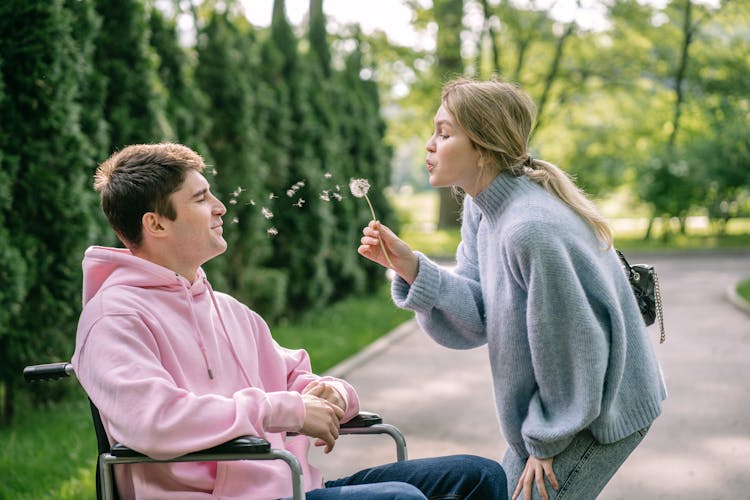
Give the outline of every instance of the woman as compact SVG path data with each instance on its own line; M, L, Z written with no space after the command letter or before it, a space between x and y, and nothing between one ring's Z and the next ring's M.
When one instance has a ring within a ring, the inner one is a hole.
M396 305L415 311L420 327L439 343L451 348L468 349L488 343L498 415L508 448L503 459L510 494L515 498L594 499L645 435L654 419L659 415L666 392L657 361L627 279L612 246L612 233L603 217L560 168L531 156L527 148L534 115L533 101L516 86L502 82L459 79L446 84L434 122L434 132L427 144L426 164L432 186L461 188L466 194L455 271L444 270L421 253L414 252L389 229L374 220L364 229L358 253L386 267L386 251L397 275L391 290Z

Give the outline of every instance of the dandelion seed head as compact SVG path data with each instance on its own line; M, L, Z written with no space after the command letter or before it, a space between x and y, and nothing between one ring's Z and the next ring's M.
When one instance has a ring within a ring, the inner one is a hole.
M267 208L266 207L262 207L261 212L263 216L267 219L273 218L274 216L273 212Z
M358 198L361 198L366 196L369 190L370 186L369 182L365 179L351 179L349 184L349 188L352 194L353 195Z

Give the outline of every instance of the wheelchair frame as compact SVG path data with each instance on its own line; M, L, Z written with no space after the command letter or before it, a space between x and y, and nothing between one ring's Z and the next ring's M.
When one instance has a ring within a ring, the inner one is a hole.
M288 465L291 475L294 500L305 500L303 473L301 466L297 458L287 450L271 448L269 442L257 436L242 436L212 448L190 453L169 460L156 460L118 443L110 446L97 408L91 403L92 418L99 448L97 463L97 499L110 500L119 500L112 467L117 464L182 462L197 461L268 460L282 460ZM360 414L348 422L341 425L340 435L386 434L391 436L395 442L398 462L407 460L407 451L405 439L399 429L392 425L383 423L379 415L369 412L360 412ZM76 376L72 364L65 362L26 366L23 373L26 382L53 380Z

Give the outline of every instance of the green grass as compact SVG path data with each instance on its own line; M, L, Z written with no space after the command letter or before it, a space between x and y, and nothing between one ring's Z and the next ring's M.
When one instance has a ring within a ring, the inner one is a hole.
M30 411L26 395L20 394L17 413L20 417L11 428L0 428L0 500L68 500L93 498L95 490L96 441L92 426L87 398L78 387L68 400ZM335 304L315 314L309 314L292 324L270 326L273 335L280 344L290 348L304 348L309 351L314 371L321 373L353 354L411 317L412 313L396 308L390 298L388 283L384 284L374 295L348 299ZM60 380L56 384L75 384L75 380Z
M304 348L310 355L314 372L321 373L357 352L400 324L413 317L413 313L395 307L391 300L387 283L373 296L351 298L332 305L321 312L307 314L294 324L272 326L271 330L275 339L282 345L289 348Z
M739 296L749 303L750 303L750 278L748 278L739 283L737 287L737 292Z
M28 404L21 403L17 409L17 415L22 415L11 428L0 428L0 441L2 448L0 458L0 499L15 500L68 500L93 498L95 490L96 439L94 434L87 400L82 391L74 391L76 398L30 411ZM74 379L55 382L61 384L75 384Z

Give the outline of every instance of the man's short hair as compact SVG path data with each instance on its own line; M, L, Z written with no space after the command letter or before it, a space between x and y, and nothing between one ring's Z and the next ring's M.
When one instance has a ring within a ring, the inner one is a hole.
M115 153L99 165L95 177L94 188L101 193L102 208L111 226L123 243L130 248L137 248L142 242L142 218L145 213L153 212L173 220L177 217L171 201L171 194L179 190L189 170L203 171L205 164L203 158L191 149L183 145L170 143L131 145Z

